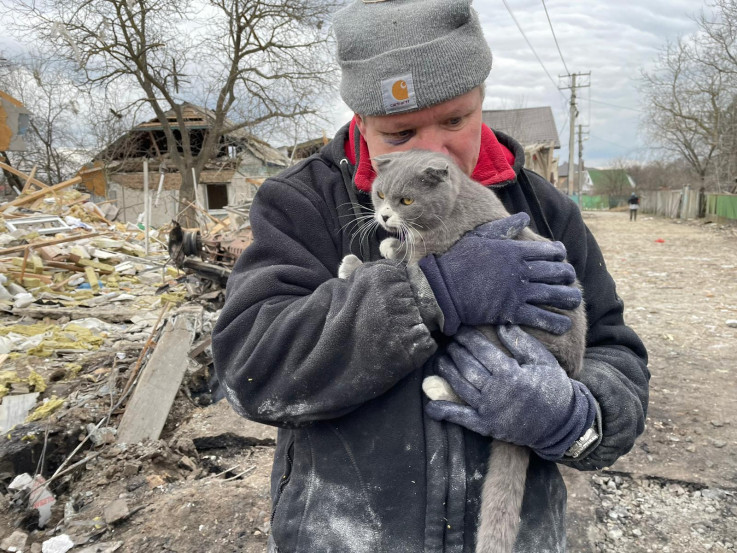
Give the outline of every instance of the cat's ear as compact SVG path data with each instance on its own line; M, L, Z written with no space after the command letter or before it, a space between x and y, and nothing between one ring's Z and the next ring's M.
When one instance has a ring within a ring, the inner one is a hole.
M372 158L376 165L377 172L385 168L392 162L392 158L388 156L377 156Z
M429 177L433 182L439 182L444 180L448 177L449 171L449 164L443 161L439 161L434 163L426 168L425 168L423 172L425 176Z

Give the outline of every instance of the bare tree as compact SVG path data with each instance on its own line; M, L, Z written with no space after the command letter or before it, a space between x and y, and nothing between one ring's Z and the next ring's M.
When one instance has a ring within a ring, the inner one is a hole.
M50 182L59 182L70 176L78 168L79 162L73 159L75 152L83 147L80 132L81 110L87 95L67 79L62 68L49 61L38 58L26 58L28 59L11 61L3 77L3 85L6 91L21 102L31 113L29 128L26 137L27 147L25 151L10 153L14 163L27 171L36 165L38 178Z
M13 0L14 29L53 47L54 52L78 64L80 80L101 87L123 83L138 91L130 105L147 104L161 123L172 164L181 172L180 199L194 200L194 172L198 176L207 161L215 154L222 136L239 128L252 128L269 121L308 117L316 112L314 101L333 86L334 74L327 20L340 0L49 0L41 5L31 0ZM183 114L183 106L187 101L210 109L211 125L201 145L192 143ZM167 113L174 113L173 121L168 119Z
M672 159L681 158L687 161L703 184L721 189L725 183L733 183L737 173L737 62L737 0L713 0L696 20L699 27L698 32L668 44L663 48L653 70L642 73L642 89L645 100L645 127L655 143L660 145Z
M686 159L702 181L706 178L719 144L718 131L727 90L721 73L697 62L695 43L681 39L675 44L670 43L663 49L653 72L643 72L643 90L646 101L646 113L645 124L652 138L663 146L665 150Z
M671 160L655 159L650 161L642 163L631 163L627 164L626 169L627 173L632 177L636 184L638 190L656 190L666 188L674 189L681 188L687 184L691 184L699 177L694 174L692 169L684 159Z
M714 177L719 188L726 183L729 188L733 188L737 174L737 91L737 40L737 2L733 0L715 0L707 4L710 12L702 11L697 20L700 32L698 36L700 53L698 61L711 69L720 73L731 93L728 95L718 129L718 150L714 160Z

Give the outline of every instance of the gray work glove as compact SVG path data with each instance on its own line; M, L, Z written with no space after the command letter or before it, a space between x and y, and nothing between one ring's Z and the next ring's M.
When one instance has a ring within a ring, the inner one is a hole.
M529 216L522 212L509 217L482 225L467 233L443 255L429 255L421 259L418 264L431 288L444 317L442 332L447 335L454 335L462 324L475 326L484 325L516 324L534 327L559 335L571 329L571 320L564 315L545 310L545 306L574 310L581 302L581 291L571 286L576 276L573 267L565 262L566 250L561 242L553 242L513 240L529 223Z
M539 456L551 460L558 460L593 423L596 413L596 403L590 392L583 384L568 377L551 353L537 340L516 326L498 327L499 338L514 357L508 357L478 330L465 327L459 331L445 353L436 358L436 374L446 379L455 392L468 405L463 405L446 401L430 401L426 406L426 412L431 418L455 423L485 436L532 448Z

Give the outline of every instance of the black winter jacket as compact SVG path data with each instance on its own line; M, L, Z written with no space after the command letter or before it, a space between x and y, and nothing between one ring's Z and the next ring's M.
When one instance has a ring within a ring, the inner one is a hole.
M238 261L228 284L225 305L212 336L216 373L230 403L243 417L280 427L272 475L272 539L280 553L472 553L482 484L490 440L452 424L435 422L424 415L421 383L441 339L426 327L405 266L379 258L378 245L385 235L358 236L355 220L358 204L370 205L369 196L356 190L351 180L354 169L344 157L347 126L320 153L266 181L257 193L250 214L254 240ZM509 212L528 212L535 232L563 243L583 285L590 327L582 379L601 407L603 439L585 458L569 464L586 471L606 467L629 450L644 427L649 375L645 348L635 333L623 323L623 307L597 245L574 204L540 176L521 168L525 155L520 145L498 132L496 137L516 155L516 180L493 187ZM528 472L520 531L515 552L565 552L565 487L556 464L532 455ZM351 251L367 262L347 280L335 278L341 259Z

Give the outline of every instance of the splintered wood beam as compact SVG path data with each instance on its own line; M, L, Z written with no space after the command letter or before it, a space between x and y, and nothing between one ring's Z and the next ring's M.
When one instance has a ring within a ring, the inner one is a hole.
M35 242L23 245L16 246L0 250L0 255L22 251L28 247L34 248L59 244L93 237L109 235L112 232L91 232L93 233L78 234L57 239Z
M32 181L37 180L35 179L34 179L37 169L37 165L34 165L30 174L26 180L26 181L22 190L21 193L25 193L29 191L28 190L31 184L37 184ZM42 186L43 188L47 187L47 185L43 184ZM41 181L36 181L39 182Z
M197 319L203 315L201 309L184 311L180 309L174 320L168 322L153 352L141 374L121 420L118 430L118 443L137 443L145 439L157 440L160 436L174 400L188 366L188 354L199 323Z
M14 200L0 207L0 212L4 211L9 207L22 205L33 202L45 196L56 192L64 188L77 184L82 181L81 177L75 177L73 178L58 184L50 186L45 189L24 196L22 195ZM4 165L0 161L0 165Z
M35 178L35 173L36 167L33 168L31 175L28 175L3 162L0 162L0 168L13 174L23 179L25 179L25 183L23 188L23 192L25 192L26 188L29 184L33 184L38 186L43 189L47 189L50 187L41 181Z

